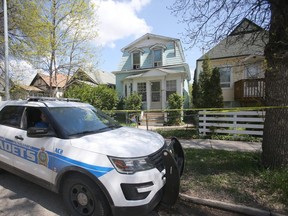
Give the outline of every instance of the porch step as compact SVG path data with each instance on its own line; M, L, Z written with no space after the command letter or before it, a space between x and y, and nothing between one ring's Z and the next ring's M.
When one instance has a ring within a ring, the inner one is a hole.
M164 113L160 112L144 112L142 116L141 122L142 124L146 124L147 121L148 125L155 126L163 126L164 122Z

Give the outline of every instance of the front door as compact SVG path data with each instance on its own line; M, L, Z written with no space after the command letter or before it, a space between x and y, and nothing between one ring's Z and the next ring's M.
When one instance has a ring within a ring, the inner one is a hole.
M151 82L151 105L150 109L159 109L163 108L161 106L161 82L159 81L153 81L155 82Z

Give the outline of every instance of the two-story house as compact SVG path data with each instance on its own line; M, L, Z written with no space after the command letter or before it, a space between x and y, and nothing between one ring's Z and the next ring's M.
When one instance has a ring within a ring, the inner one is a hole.
M123 48L121 50L123 54L117 71L112 72L116 77L116 89L119 95L126 98L134 92L136 92L142 96L143 110L159 109L163 109L167 108L167 101L170 94L175 93L185 97L185 106L188 107L188 83L191 78L189 66L185 61L183 49L179 39L168 37L147 33Z
M212 68L218 67L220 71L220 83L222 90L225 107L246 106L253 106L262 104L264 97L265 84L264 79L265 65L264 50L265 44L267 41L267 32L259 26L247 19L243 19L226 38L199 58L196 62L196 68L194 76L194 82L199 79L199 74L203 71L202 66L205 56L209 57Z

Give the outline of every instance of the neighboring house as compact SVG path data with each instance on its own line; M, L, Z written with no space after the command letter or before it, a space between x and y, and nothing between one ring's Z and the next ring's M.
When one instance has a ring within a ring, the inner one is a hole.
M263 103L265 86L264 79L265 64L264 66L264 52L265 42L267 42L267 32L256 24L247 19L243 19L237 27L232 31L230 35L202 56L196 61L196 68L194 76L194 82L199 80L199 75L202 71L202 64L206 56L209 57L212 68L218 67L220 71L220 83L222 90L225 108L226 107L260 105Z
M52 78L51 83L52 88L53 96L58 97L62 97L63 95L63 91L66 84L69 79L69 78L67 75L59 73L56 74L58 75L53 74ZM37 73L31 83L30 86L32 86L36 87L40 89L44 92L43 95L44 96L49 96L50 90L50 76L42 73Z
M116 90L121 97L127 97L134 92L136 92L142 95L143 109L151 110L152 109L163 109L167 108L167 101L170 94L175 93L185 97L185 106L188 107L188 83L191 78L189 66L185 61L184 53L179 39L147 33L123 48L121 50L123 54L121 60L118 70L113 72L116 77Z
M29 97L33 97L40 96L40 97L45 95L45 92L42 90L34 86L21 85L19 84L20 85L15 85L11 88L10 93L11 100L12 99L25 99Z
M111 88L115 89L115 75L111 73L105 72L100 70L94 71L85 71L79 68L69 80L66 86L69 88L72 85L81 83L85 83L93 86L102 85L106 85Z

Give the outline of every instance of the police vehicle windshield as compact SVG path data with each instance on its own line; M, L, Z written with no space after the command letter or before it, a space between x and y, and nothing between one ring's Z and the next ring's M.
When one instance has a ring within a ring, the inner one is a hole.
M91 133L98 133L114 129L120 127L118 123L102 112L96 109L93 109L89 107L54 107L50 109L51 114L55 120L62 128L68 136L79 135L83 135Z

